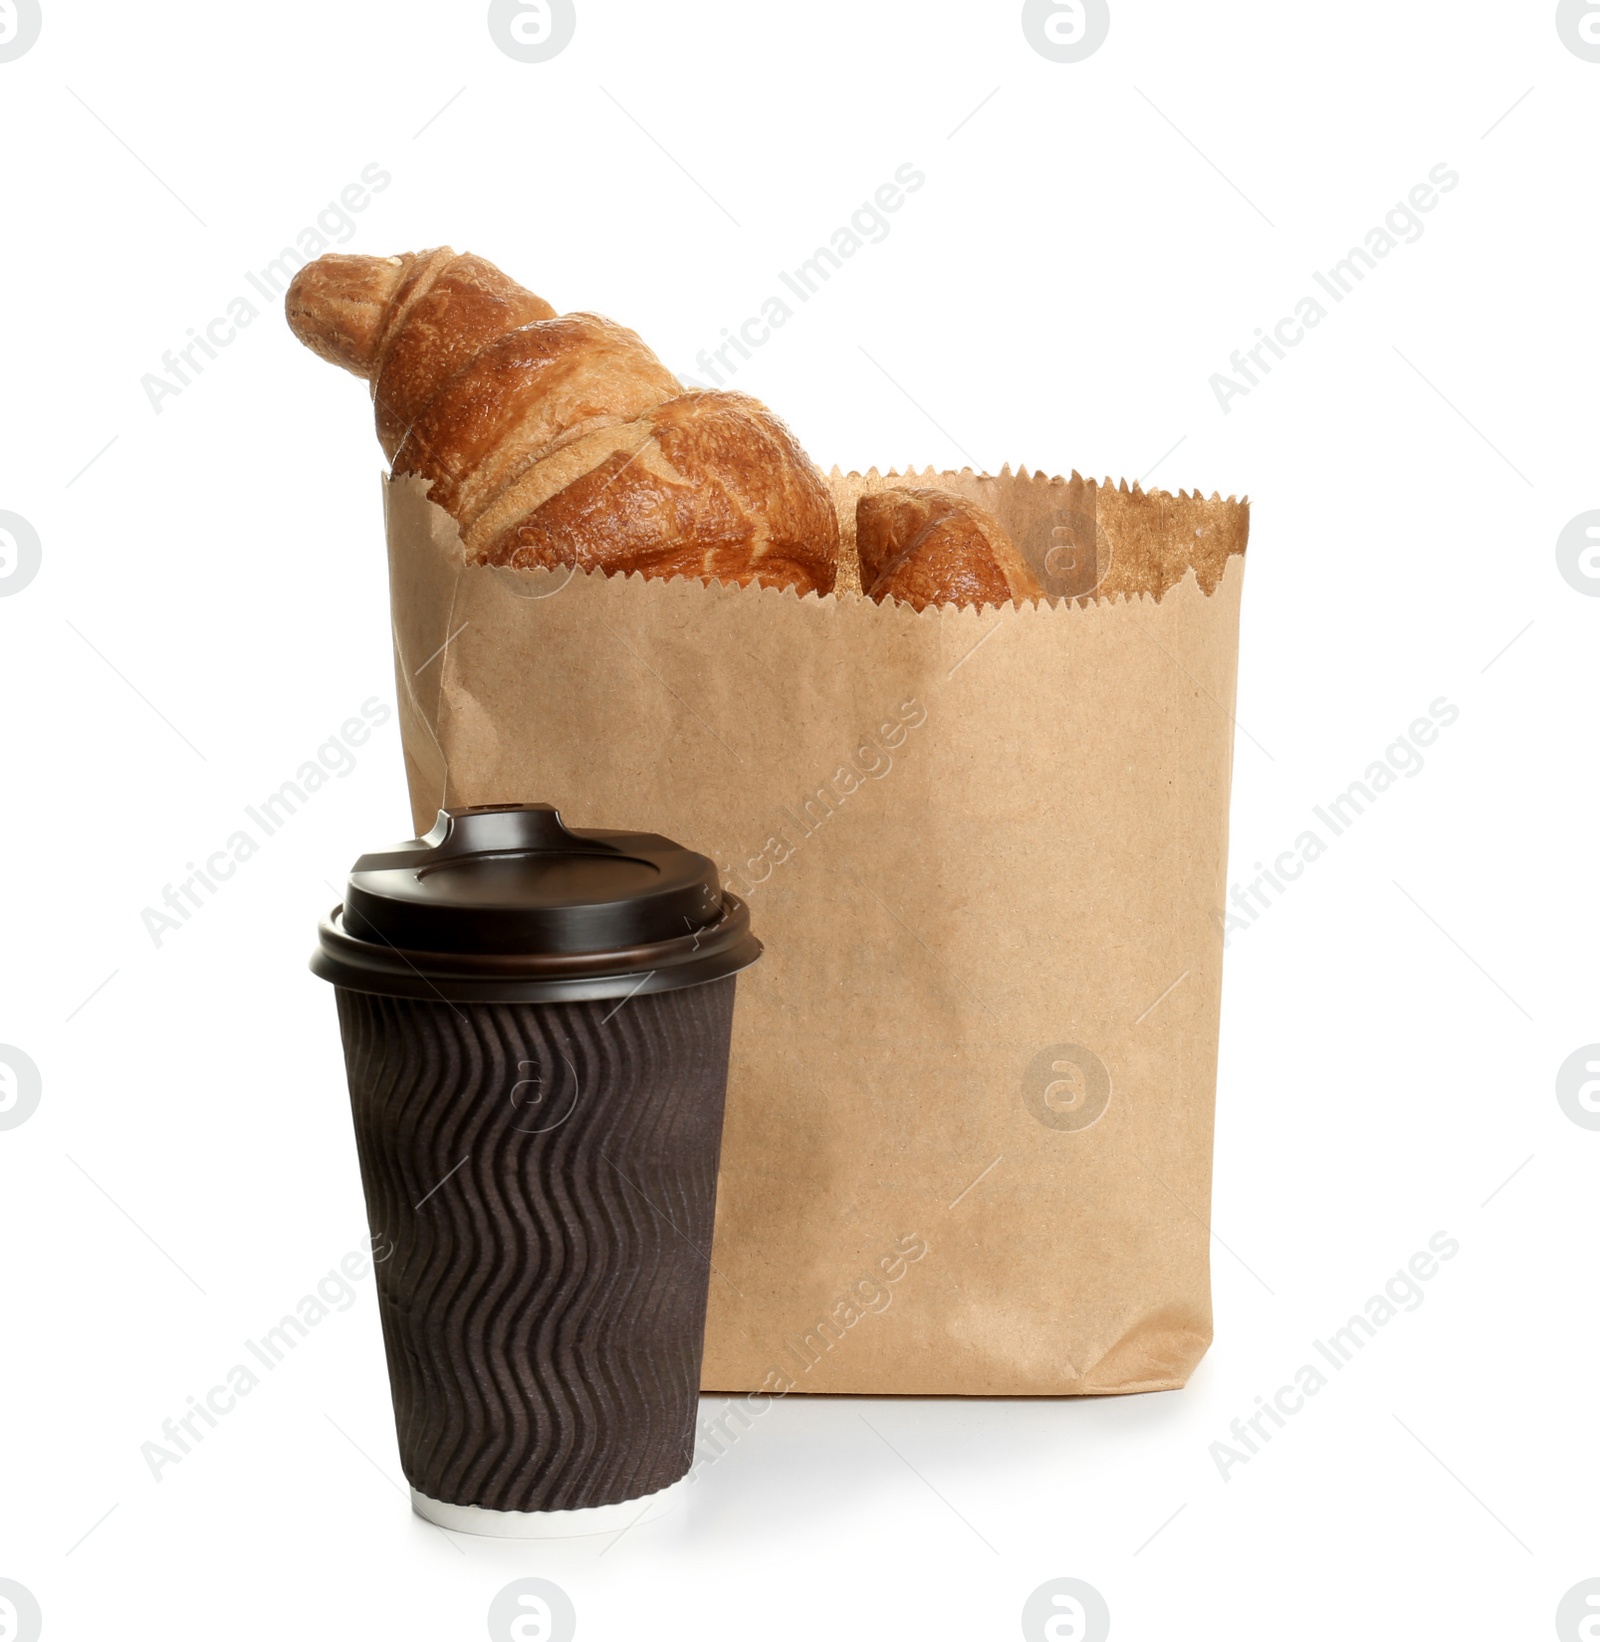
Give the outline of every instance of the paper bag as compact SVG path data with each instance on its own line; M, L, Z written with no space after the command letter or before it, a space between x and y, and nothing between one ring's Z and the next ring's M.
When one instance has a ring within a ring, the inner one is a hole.
M386 482L395 654L410 791L419 833L444 805L551 801L571 825L658 831L716 859L727 887L747 899L766 956L740 977L715 1235L703 1384L710 1391L990 1394L1122 1393L1181 1386L1210 1343L1209 1200L1239 609L1247 504L1021 474L886 474L830 476L847 539L834 595L465 565L457 528L414 478ZM1048 602L980 611L879 606L856 592L852 526L858 496L893 483L956 489L995 511L1052 595Z

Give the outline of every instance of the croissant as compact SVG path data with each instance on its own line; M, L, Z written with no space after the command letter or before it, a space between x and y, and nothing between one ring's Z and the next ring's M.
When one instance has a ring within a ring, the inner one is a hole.
M857 504L857 542L863 591L874 600L892 599L908 603L919 611L931 604L996 605L1041 597L1044 590L1006 532L989 512L962 497L935 489L903 489L864 495Z
M826 484L784 424L761 403L742 393L685 390L634 332L596 314L561 314L484 259L445 248L389 258L328 254L300 269L286 295L286 316L293 333L319 356L371 381L379 440L395 474L415 474L429 482L429 496L457 520L469 562L525 568L571 567L666 577L682 575L827 593L835 586L839 525Z

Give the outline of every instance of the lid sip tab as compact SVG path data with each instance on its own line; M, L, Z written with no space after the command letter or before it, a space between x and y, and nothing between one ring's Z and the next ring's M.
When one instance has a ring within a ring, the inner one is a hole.
M322 978L351 990L436 1001L554 1001L623 997L696 985L738 972L761 956L743 900L723 889L713 861L656 834L567 828L553 805L535 804L445 809L428 835L362 856L351 870L344 903L323 920L311 969Z

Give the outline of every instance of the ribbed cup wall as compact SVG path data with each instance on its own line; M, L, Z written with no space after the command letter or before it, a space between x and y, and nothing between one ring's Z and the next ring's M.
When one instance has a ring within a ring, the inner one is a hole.
M687 1473L692 1457L735 978L674 991L599 1002L547 1004L447 1004L337 991L368 1217L377 1248L376 1278L403 1467L413 1487L442 1502L524 1512L616 1503L660 1490Z

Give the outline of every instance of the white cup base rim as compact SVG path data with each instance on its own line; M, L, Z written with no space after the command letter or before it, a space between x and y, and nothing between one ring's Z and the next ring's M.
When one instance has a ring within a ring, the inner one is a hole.
M586 1508L526 1512L498 1510L443 1502L411 1489L412 1510L423 1519L448 1530L488 1537L519 1539L565 1538L619 1532L631 1526L654 1519L679 1505L690 1484L687 1476L655 1493L622 1502Z

